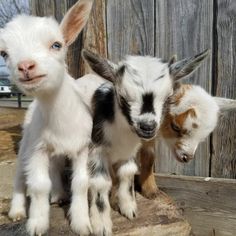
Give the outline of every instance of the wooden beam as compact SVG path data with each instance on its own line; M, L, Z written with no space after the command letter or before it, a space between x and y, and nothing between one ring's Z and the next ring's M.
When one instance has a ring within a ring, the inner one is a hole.
M218 235L223 236L235 235L236 229L236 206L235 202L236 196L236 180L230 179L224 179L197 177L166 175L157 175L156 180L159 187L175 200L177 205L182 211L192 227L193 233L197 236L214 236Z

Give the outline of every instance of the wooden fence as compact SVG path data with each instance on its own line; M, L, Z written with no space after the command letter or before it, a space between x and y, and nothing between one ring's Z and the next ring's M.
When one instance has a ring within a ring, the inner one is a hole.
M169 58L172 54L177 54L179 59L196 54L207 48L211 48L211 56L197 72L187 81L201 86L214 95L236 99L236 0L105 0L95 0L93 10L86 28L78 40L70 49L68 59L70 71L73 75L78 76L84 74L88 69L81 60L80 53L82 47L88 48L116 62L128 54L150 55L165 58ZM178 163L175 159L162 144L158 144L156 150L157 155L156 170L163 173L172 173L188 175L206 176L230 178L236 178L236 116L234 112L228 112L221 115L219 123L214 133L203 143L199 146L194 161L185 165ZM62 19L63 14L76 0L32 0L33 13L39 15L55 15L58 20Z

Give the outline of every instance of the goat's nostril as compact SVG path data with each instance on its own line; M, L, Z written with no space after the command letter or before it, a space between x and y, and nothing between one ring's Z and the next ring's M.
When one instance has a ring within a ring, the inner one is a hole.
M189 160L189 159L187 155L185 154L182 155L182 159L186 164Z
M155 122L151 123L147 123L142 122L142 124L141 122L139 126L141 127L139 128L145 131L153 131L156 127L157 126Z
M33 70L35 68L36 64L34 61L23 61L19 63L18 64L18 70L22 72L25 72Z

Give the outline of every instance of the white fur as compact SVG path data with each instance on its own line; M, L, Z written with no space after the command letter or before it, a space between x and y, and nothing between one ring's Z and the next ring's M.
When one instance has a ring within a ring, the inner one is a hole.
M184 152L188 155L193 157L197 147L200 142L204 141L205 138L213 131L216 126L218 118L219 108L214 98L210 95L202 88L200 86L192 85L191 84L191 88L186 90L184 96L180 98L180 102L178 105L174 104L170 104L168 113L174 116L178 115L185 112L190 109L195 109L196 117L189 115L183 124L182 128L188 131L187 133L181 137L164 137L164 141L168 144L172 151L180 157ZM176 143L181 143L180 147L176 149ZM193 128L193 124L195 124L199 127Z
M86 12L81 12L80 25L83 18L85 24L92 6L92 1L81 0L69 12L65 18L61 27L54 19L46 17L19 16L9 23L2 30L0 36L0 49L6 51L8 55L7 61L13 80L22 91L35 97L35 99L30 108L25 120L23 136L17 162L17 173L16 177L12 203L9 215L12 219L17 219L25 216L25 193L26 183L31 199L27 229L30 235L40 235L47 232L49 225L49 194L51 190L51 180L49 174L49 166L54 164L52 159L56 156L67 156L72 159L73 165L72 194L72 201L70 210L71 222L71 226L74 231L83 235L88 235L91 231L88 208L88 201L87 197L88 183L87 163L92 123L91 115L86 105L83 101L77 86L73 78L67 73L67 69L65 65L65 58L67 47L65 40L67 32L63 27L70 25L70 13L82 3L86 8ZM22 82L22 78L27 78L19 69L19 64L24 62L32 61L36 64L34 70L30 72L30 77L44 75L39 79L33 80L33 83ZM78 27L73 35L69 39L71 43L82 29ZM56 49L51 46L57 41L63 46L59 49Z

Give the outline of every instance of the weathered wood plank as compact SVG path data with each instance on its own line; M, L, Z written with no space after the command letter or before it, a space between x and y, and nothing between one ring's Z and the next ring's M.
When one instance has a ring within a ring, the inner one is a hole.
M236 207L235 203L236 195L236 180L225 179L209 178L197 177L179 176L157 175L156 179L159 187L163 190L176 201L177 206L181 208L186 218L191 224L193 231L196 236L234 236L236 231Z
M173 202L171 202L168 198L164 198L150 201L138 195L137 197L138 201L139 214L138 217L131 221L122 216L117 212L112 211L113 229L113 235L122 236L141 236L145 235L160 236L167 236L172 235L185 236L189 236L191 231L191 227L182 215L181 211L178 211ZM64 235L73 236L77 235L71 231L69 226L68 221L65 217L67 213L69 206L67 205L61 208L54 206L51 207L50 227L48 235L53 236L57 236ZM8 223L0 226L0 235L3 236L7 235L16 236L24 236L28 235L25 228L25 221L18 223Z
M217 12L216 16L217 50L215 54L216 59L215 80L215 95L235 99L236 97L236 66L235 68L236 60L236 2L227 0L218 0L216 3ZM211 174L215 177L236 178L236 134L235 130L236 122L236 112L228 112L223 114L222 113L218 127L213 136L213 150Z
M172 54L177 54L179 59L194 55L207 48L212 48L212 34L213 12L213 0L204 1L194 0L156 0L156 30L155 34L156 38L155 43L155 50L156 56L168 59ZM191 163L185 165L178 163L175 159L163 144L158 144L156 150L157 155L156 168L157 172L183 174L190 175L205 176L209 176L209 163L210 159L209 150L209 140L208 140L199 146L194 159ZM191 82L191 83L200 85L208 91L211 91L211 66L212 68L211 58L208 58L192 77L185 82Z
M154 0L107 0L107 25L108 47L108 58L116 62L128 54L154 55Z
M94 3L93 8L88 22L83 32L83 48L89 49L90 50L102 56L107 57L107 46L106 25L106 2L103 0L95 0ZM90 72L90 69L86 63L85 64L83 60L81 60L79 64L80 66L80 75Z

